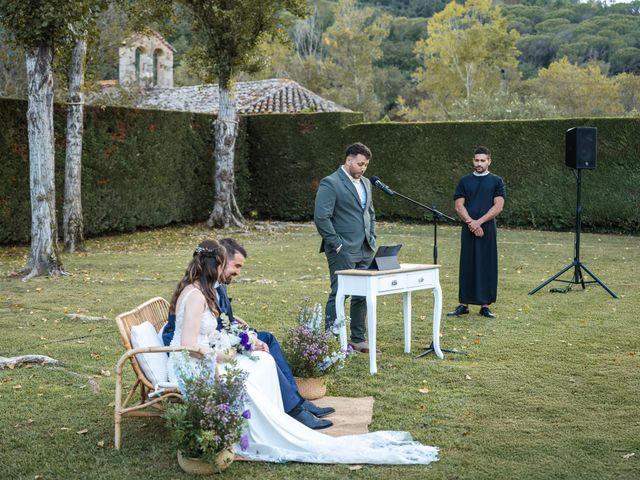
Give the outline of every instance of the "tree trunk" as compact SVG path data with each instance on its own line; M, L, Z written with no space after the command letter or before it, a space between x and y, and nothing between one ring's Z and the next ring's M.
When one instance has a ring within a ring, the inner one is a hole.
M55 205L54 157L53 104L53 74L52 69L53 45L42 45L27 51L26 60L28 87L28 109L27 114L30 172L30 191L32 218L31 248L27 265L24 270L27 274L23 280L27 280L33 276L46 274L58 275L63 273L58 253L56 213Z
M225 228L231 226L243 227L243 217L237 206L234 193L235 182L234 175L234 150L238 127L238 121L234 94L228 88L229 82L219 81L219 110L217 118L214 124L215 148L214 154L215 168L215 196L213 209L206 225L217 228Z
M83 129L83 105L84 101L82 89L84 82L84 67L86 52L86 39L77 40L73 50L69 70L69 81L65 173L65 184L63 214L63 229L64 251L71 252L78 250L84 250L83 221L81 195L81 173Z

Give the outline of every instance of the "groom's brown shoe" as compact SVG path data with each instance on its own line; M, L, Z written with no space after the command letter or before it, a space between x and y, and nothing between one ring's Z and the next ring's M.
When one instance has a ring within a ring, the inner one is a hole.
M350 342L348 346L351 346L354 351L362 353L369 353L370 351L368 341L365 340L365 341L357 343ZM380 349L376 349L376 353L380 353Z

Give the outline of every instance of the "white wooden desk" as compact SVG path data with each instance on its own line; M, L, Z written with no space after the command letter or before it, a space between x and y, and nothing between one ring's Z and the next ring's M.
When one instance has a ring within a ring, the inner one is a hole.
M442 293L439 278L439 265L419 264L401 264L399 269L382 271L353 269L337 271L338 281L338 286L336 298L336 312L338 320L343 319L345 315L344 302L347 295L365 296L367 301L367 315L368 337L370 352L370 373L374 375L377 371L376 358L377 296L399 293L403 293L404 327L404 351L408 354L411 350L411 292L416 290L429 289L434 289L433 332L433 345L434 351L438 358L444 359L439 342L440 325L442 306ZM340 329L340 340L342 349L347 347L347 334L345 324Z

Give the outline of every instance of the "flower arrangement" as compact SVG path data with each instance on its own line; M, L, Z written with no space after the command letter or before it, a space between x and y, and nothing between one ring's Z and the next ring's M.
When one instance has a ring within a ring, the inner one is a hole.
M245 382L247 374L238 368L232 359L230 366L226 368L224 374L216 375L215 358L209 354L195 364L189 360L188 354L185 352L177 363L179 371L178 382L184 403L174 403L169 405L165 414L174 443L183 456L199 458L214 463L216 455L232 449L235 444L239 444L242 450L246 450L249 444L248 436L244 433L246 422L251 416L250 410L245 408L246 400Z
M306 300L299 310L296 323L289 331L284 346L287 359L294 376L305 378L321 377L343 367L346 358L352 351L350 345L346 351L339 348L339 343L334 336L342 324L337 322L331 330L324 331L323 324L322 306L316 303L312 308Z
M209 343L213 350L219 352L224 352L228 353L235 352L245 355L253 360L258 360L257 356L253 355L255 343L257 338L256 333L248 328L245 324L237 323L230 323L223 318L221 313L221 318L223 329L212 332L209 338Z

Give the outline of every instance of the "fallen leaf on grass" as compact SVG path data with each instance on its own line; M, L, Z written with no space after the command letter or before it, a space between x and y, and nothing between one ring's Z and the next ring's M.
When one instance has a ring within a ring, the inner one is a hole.
M103 440L99 441L98 440L97 445L98 447L103 448L105 444L105 441Z
M65 427L60 427L60 430L65 431L71 430L69 428Z
M465 374L465 379L467 380L471 380L471 376L467 374L466 376Z
M84 434L88 433L88 429L84 429L79 431L75 432L78 434Z
M101 375L107 377L111 376L111 372L107 369L101 369L100 372Z
M418 390L420 391L418 392L425 394L429 393L429 389L427 388L422 388Z
M636 455L635 454L633 451L632 453L630 453L623 455L623 459L627 460Z

